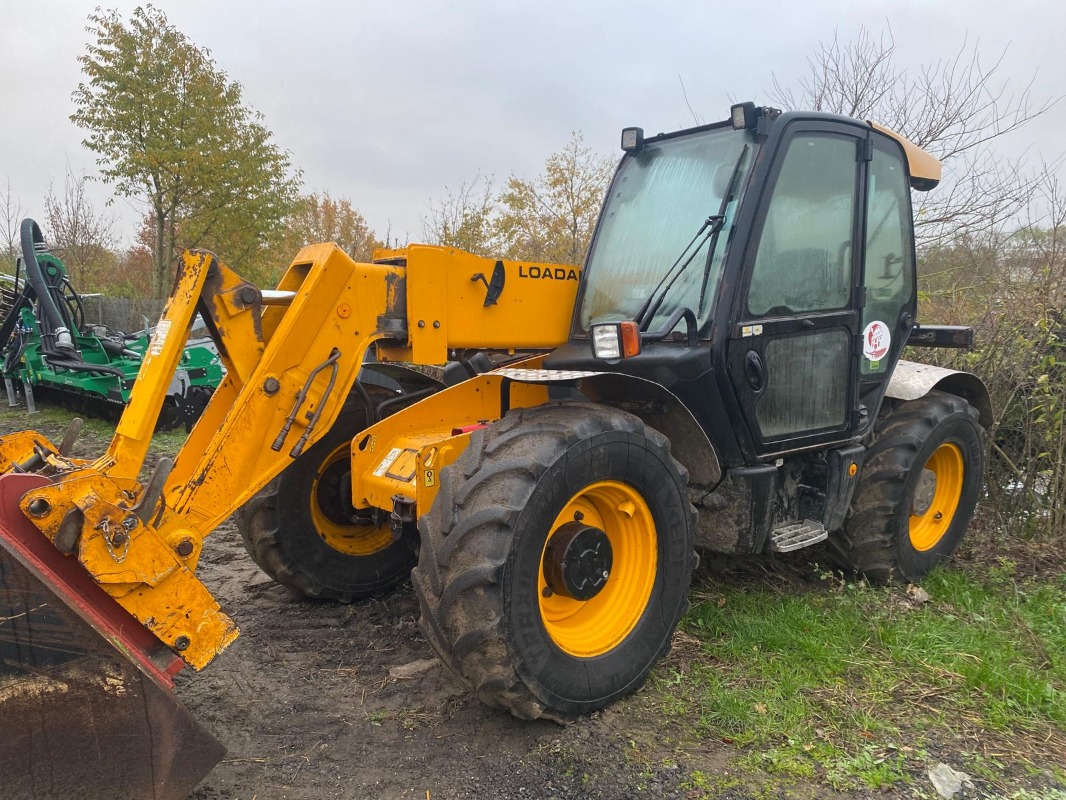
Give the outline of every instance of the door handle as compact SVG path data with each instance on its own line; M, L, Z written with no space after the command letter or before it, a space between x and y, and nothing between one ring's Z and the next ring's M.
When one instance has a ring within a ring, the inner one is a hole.
M749 350L745 357L745 375L748 383L752 390L757 393L762 391L765 385L765 370L762 358L757 351Z

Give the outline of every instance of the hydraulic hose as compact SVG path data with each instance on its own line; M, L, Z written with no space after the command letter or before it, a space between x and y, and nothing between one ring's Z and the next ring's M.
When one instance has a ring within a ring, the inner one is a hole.
M121 342L107 338L99 338L99 341L104 350L110 355L124 357L136 360L141 360L142 354L128 348Z
M36 257L35 244L44 244L44 237L37 223L33 219L27 218L22 221L20 230L23 259L28 279L35 291L40 309L50 333L55 336L55 347L72 352L76 349L69 328L67 328L53 297Z
M31 300L27 295L27 287L24 281L20 286L19 277L20 263L17 259L14 283L16 291L11 310L0 325L0 348L7 349L12 344L13 336L17 330L20 309L31 304ZM20 336L19 348L23 347ZM5 373L9 366L5 363Z
M101 364L95 364L77 359L65 359L60 356L45 356L49 365L55 368L69 369L83 372L94 373L101 375L111 375L123 379L125 376L122 370L113 366Z
M123 371L110 365L93 364L80 358L69 326L76 326L77 314L68 307L62 309L68 312L65 317L57 303L57 295L63 303L63 285L70 286L67 280L50 285L36 257L36 245L45 245L43 234L35 220L28 218L22 221L20 230L23 260L28 281L38 301L38 322L41 334L41 348L43 357L52 367L103 375L112 375L119 378L125 377Z

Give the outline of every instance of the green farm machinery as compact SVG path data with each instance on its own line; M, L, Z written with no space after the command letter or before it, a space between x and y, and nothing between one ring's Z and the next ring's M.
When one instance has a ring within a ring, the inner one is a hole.
M48 249L36 221L27 218L21 225L22 256L17 260L15 276L0 275L0 359L10 407L18 405L20 392L32 413L38 401L58 403L80 413L117 419L130 398L132 387L146 355L153 345L147 319L143 330L129 334L100 325L86 324L83 300L73 286L62 261ZM188 431L201 413L223 376L223 367L210 339L190 339L179 367L172 380L158 425L163 430L184 425Z

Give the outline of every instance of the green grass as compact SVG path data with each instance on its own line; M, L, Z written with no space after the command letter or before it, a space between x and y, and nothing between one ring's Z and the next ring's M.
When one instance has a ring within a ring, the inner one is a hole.
M681 629L695 638L698 652L655 673L665 713L695 726L697 736L719 738L740 747L740 765L792 778L821 780L837 789L879 789L903 783L939 759L996 783L1005 774L1061 768L1061 759L1052 755L1066 740L1066 575L1035 583L1016 580L1011 563L1002 563L978 576L955 569L935 572L924 585L932 600L924 604L912 603L903 589L877 589L826 578L824 590L805 591L786 581L762 580L699 589Z
M22 406L12 408L7 407L6 402L0 411L0 418L3 422L3 430L17 430L27 428L38 428L50 426L65 428L73 417L78 415L64 409L51 406L38 405L36 413L31 414ZM88 429L96 429L109 432L113 430L113 424L105 420L96 419L82 415Z
M11 432L30 429L41 431L58 445L73 416L81 416L84 424L78 440L78 456L92 458L102 454L107 447L114 433L116 422L73 413L65 409L41 405L36 413L30 414L23 408L0 408L0 432ZM149 450L156 455L174 456L188 437L182 426L175 430L154 433Z

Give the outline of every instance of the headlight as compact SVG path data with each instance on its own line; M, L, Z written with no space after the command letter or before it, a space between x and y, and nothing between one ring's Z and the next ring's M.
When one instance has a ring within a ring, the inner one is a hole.
M621 344L618 326L615 324L593 325L592 334L593 350L595 357L605 359L616 359L621 357Z
M631 127L622 129L621 140L621 150L628 152L637 152L642 148L644 140L643 129L638 127Z
M615 359L634 356L639 354L641 350L641 340L638 325L633 321L624 321L617 323L609 323L592 326L591 333L594 357L605 359Z
M757 114L755 104L749 101L731 106L730 115L733 128L738 130L754 128L757 123Z

